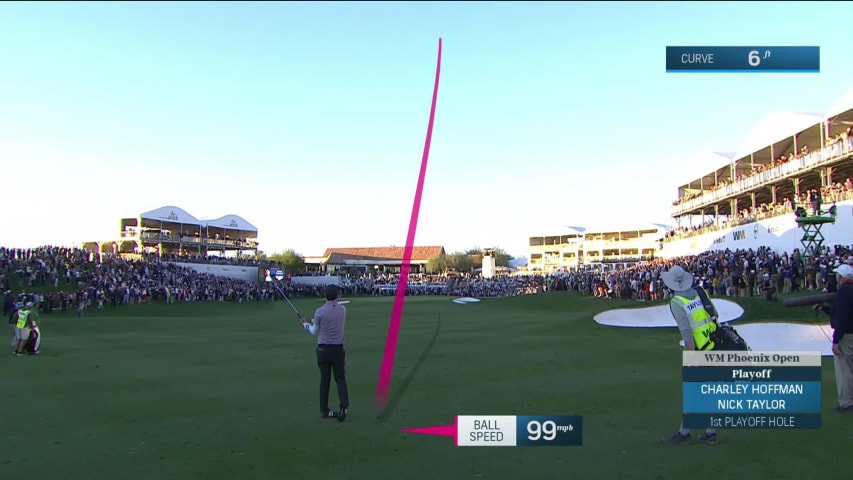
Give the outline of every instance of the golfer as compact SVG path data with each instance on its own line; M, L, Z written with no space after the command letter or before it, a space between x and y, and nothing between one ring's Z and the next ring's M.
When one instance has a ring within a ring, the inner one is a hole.
M715 312L709 312L701 298L698 287L694 288L694 277L679 266L673 266L670 270L661 274L664 284L673 291L673 296L670 302L670 310L676 322L687 350L713 350L716 346L711 337L716 329ZM682 423L678 431L671 436L662 439L662 443L671 445L688 443L691 439L691 433L689 429L685 429ZM710 428L698 439L703 443L716 444L717 440L716 430Z
M838 287L837 293L832 305L816 305L814 309L823 311L830 316L830 322L833 329L832 346L832 351L834 355L836 383L839 403L835 408L835 412L844 413L853 412L853 266L849 264L842 264L835 269Z
M336 418L343 423L348 413L348 392L345 374L345 362L344 335L346 316L346 308L337 302L339 295L339 288L334 285L328 285L325 290L326 303L317 309L313 317L310 321L303 317L300 318L306 330L313 335L318 335L317 350L317 360L321 375L320 388L320 403L321 417L327 419ZM337 388L340 405L339 411L334 412L328 408L331 379L333 373Z

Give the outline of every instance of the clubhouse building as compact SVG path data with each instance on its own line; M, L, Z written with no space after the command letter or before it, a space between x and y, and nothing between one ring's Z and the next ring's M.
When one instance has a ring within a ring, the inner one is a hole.
M369 272L398 274L401 270L405 247L390 246L388 247L341 248L327 248L322 256L304 258L307 269L328 274L348 274L354 276L365 274ZM432 258L446 253L443 246L415 246L412 253L410 274L425 274L428 261Z

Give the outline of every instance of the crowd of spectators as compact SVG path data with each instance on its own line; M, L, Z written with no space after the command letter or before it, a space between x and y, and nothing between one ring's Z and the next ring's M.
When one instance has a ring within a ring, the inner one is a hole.
M18 292L17 299L38 302L42 312L66 311L72 307L80 316L84 309L159 301L163 302L224 301L241 302L274 298L274 290L266 284L202 273L156 258L128 260L112 255L95 256L86 250L49 246L31 249L12 249L0 248L0 283L8 298L13 288Z
M242 302L277 299L279 289L288 296L323 298L324 285L308 285L286 280L274 286L268 283L229 278L201 272L180 266L175 262L198 263L212 263L209 259L190 256L146 256L133 260L110 254L96 255L82 249L47 246L30 249L11 249L0 247L0 284L4 293L4 304L10 305L31 301L40 305L40 310L45 313L74 311L80 317L86 308L102 308L153 302ZM472 275L456 276L418 276L407 283L407 295L446 295L488 297L521 295L544 291L545 282L542 276L483 278ZM353 278L341 278L340 284L343 295L392 295L396 293L398 275L381 273Z
M831 248L826 248L818 255L804 259L798 251L779 253L765 247L755 249L706 252L697 255L668 259L658 259L615 271L603 272L592 269L561 274L551 279L553 290L569 290L601 298L648 301L666 298L671 294L664 286L660 274L675 265L679 265L695 275L700 285L715 296L775 298L775 294L788 294L800 291L835 291L835 275L831 273L834 268L844 262L853 263L853 245L837 245Z
M251 256L235 257L228 257L212 255L189 255L165 254L160 255L156 254L144 254L143 258L150 261L155 261L159 260L171 262L201 264L236 265L234 266L280 267L278 263L268 260L262 260Z
M797 206L806 206L808 214L815 214L816 199L822 210L834 203L853 199L853 180L847 178L845 182L838 182L830 186L825 186L819 190L812 190L801 193L793 202L791 198L785 198L780 202L773 204L764 203L756 207L750 207L742 210L737 214L728 218L724 221L716 222L712 219L702 224L689 227L675 228L666 234L665 241L669 241L694 236L743 225L762 220L788 214L793 214Z
M487 279L475 274L429 275L418 274L410 276L406 283L406 295L414 296L423 295L444 295L458 297L495 297L514 296L542 292L545 285L545 277L541 275L528 275L516 276L502 275ZM375 275L366 274L354 277L346 277L341 280L340 287L345 294L357 294L378 296L395 295L399 281L399 274L383 272Z
M591 267L575 271L544 275L511 276L503 275L488 279L475 275L417 275L408 280L407 295L431 295L483 297L497 297L533 294L550 291L574 291L597 298L648 301L667 298L670 293L663 285L660 273L677 264L694 274L702 286L715 296L773 298L775 294L790 294L801 290L818 291L835 291L833 268L845 261L853 263L852 245L837 245L823 250L819 255L804 259L798 251L777 253L768 248L718 251L671 259L656 259L622 269L606 271ZM11 315L15 302L34 301L43 313L74 311L79 316L88 308L101 308L152 302L245 302L277 299L276 289L267 283L233 279L198 272L160 259L127 260L114 256L95 257L85 250L59 247L44 247L24 250L0 248L0 281L4 294L4 315ZM396 274L383 274L341 279L340 286L344 295L395 295L399 279ZM289 296L323 297L324 285L305 285L285 280L278 285Z

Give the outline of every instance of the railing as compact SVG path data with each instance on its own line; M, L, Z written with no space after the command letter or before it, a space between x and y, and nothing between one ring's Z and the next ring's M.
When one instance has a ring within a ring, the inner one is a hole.
M168 235L157 232L143 232L138 238L144 242L169 243L174 243L183 245L217 247L231 247L249 249L255 249L258 243L250 240L202 238L191 236L178 236ZM121 232L121 238L127 238L136 239L137 237L130 232Z
M655 260L653 255L623 255L621 256L612 256L603 258L600 262L603 263L620 263L643 262Z
M672 210L673 218L701 206L718 201L759 186L763 186L788 177L800 172L822 166L840 159L853 152L853 138L842 141L836 142L828 146L799 158L795 158L783 164L750 176L674 206Z
M748 217L744 217L722 223L724 225L709 225L699 228L686 231L676 231L676 235L668 236L663 241L667 243L683 239L702 235L708 233L727 229L749 224L762 220L774 218L785 215L794 214L793 208L780 205L767 211L752 214ZM832 204L839 202L853 200L853 190L849 190L842 192L833 192L829 194L822 199L822 209L828 208Z

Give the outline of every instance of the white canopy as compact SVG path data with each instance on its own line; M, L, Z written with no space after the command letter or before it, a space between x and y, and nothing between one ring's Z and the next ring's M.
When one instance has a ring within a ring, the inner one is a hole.
M681 170L686 174L683 180L685 184L710 174L722 168L730 165L735 160L735 154L728 152L717 152L705 151L698 153L685 163Z
M217 219L201 221L204 226L220 228L231 230L237 230L247 232L252 232L257 233L257 228L241 217L236 215L227 215Z
M144 220L151 220L197 226L202 226L202 222L184 210L174 206L166 206L147 212L141 214L140 218Z
M800 138L800 144L815 148L820 146L823 140L817 137L816 126L833 118L833 130L840 128L844 129L853 124L853 114L841 120L836 117L853 109L853 88L851 88L834 103L824 115L790 112L778 112L767 115L756 125L742 143L740 150L735 154L714 152L701 152L685 164L686 179L684 185L689 185L693 188L698 188L697 180L705 178L715 182L714 173L721 173L725 176L730 175L724 169L732 163L764 150L771 145L777 145L778 149L773 155L783 154L792 147L791 137L811 129L812 133L807 137ZM768 153L764 152L756 158L757 162L769 162ZM747 168L747 163L741 166ZM734 174L740 174L740 169ZM830 134L839 132L831 131Z
M671 226L663 224L648 222L623 223L616 221L611 222L599 222L588 227L581 227L577 226L573 227L564 227L570 230L572 234L586 235L596 233L628 232L633 231L650 230L667 231L671 230Z
M851 88L829 109L825 115L826 118L831 118L846 112L853 109L853 88Z
M787 112L777 112L765 116L753 129L742 144L735 158L740 159L789 137L793 136L822 122L825 118L821 115Z

